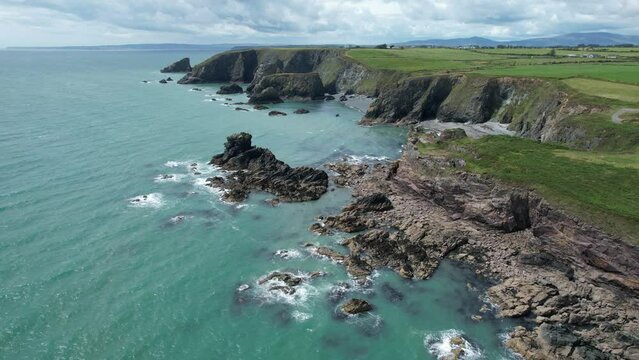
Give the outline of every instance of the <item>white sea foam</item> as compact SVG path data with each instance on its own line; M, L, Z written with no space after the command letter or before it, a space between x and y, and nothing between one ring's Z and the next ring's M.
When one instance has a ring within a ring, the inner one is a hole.
M312 314L299 311L296 310L292 312L292 315L297 321L302 322L308 320L313 317Z
M452 359L453 351L460 348L463 349L463 353L459 359L469 360L480 359L482 355L481 351L476 347L471 344L468 340L463 337L463 332L455 329L448 330L426 334L424 338L424 345L428 351L439 359L446 359L451 357ZM450 341L455 338L461 338L463 342L460 344L454 344Z
M194 161L190 161L188 160L186 161L167 161L164 165L167 167L173 168L182 167L188 167Z
M165 203L162 194L158 193L150 193L152 194L140 195L136 196L132 198L128 199L130 206L137 207L154 208L158 208L162 207Z
M294 287L295 292L291 294L286 293L283 291L272 289L273 287L286 286L286 283L277 279L271 279L260 284L260 280L256 282L255 291L255 295L263 301L267 303L282 303L297 306L304 306L310 298L319 294L319 290L308 282L309 278L309 275L304 273L298 272L294 276L303 278L303 280L300 284Z
M166 182L181 182L185 175L181 174L162 174L155 177L154 181L159 183Z
M172 224L178 224L182 222L188 218L191 218L191 216L179 215L172 217L168 221Z
M383 156L361 155L347 155L344 159L347 163L356 164L361 164L375 162L379 162L388 160L388 157Z
M277 250L274 254L274 255L283 259L294 259L301 258L303 254L299 251L294 249L284 249L282 250Z

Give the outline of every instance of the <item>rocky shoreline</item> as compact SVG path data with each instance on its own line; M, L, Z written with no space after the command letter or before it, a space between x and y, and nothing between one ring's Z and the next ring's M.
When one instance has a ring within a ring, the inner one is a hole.
M463 163L453 159L420 156L409 140L405 153L399 161L371 166L342 163L330 164L329 168L338 175L333 179L337 185L352 187L356 200L336 215L321 216L311 230L320 234L335 231L358 233L342 243L350 252L345 256L331 248L320 248L318 252L344 264L349 274L356 279L365 279L374 268L388 267L407 279L428 279L445 257L472 264L478 276L493 280L495 284L486 293L498 309L499 316L522 319L525 325L516 328L507 342L508 346L526 359L633 359L639 356L639 250L552 207L533 192L501 185L492 180L463 171Z
M491 179L465 171L465 161L441 156L421 156L415 147L416 139L409 139L400 160L376 165L338 163L326 165L336 175L332 179L336 185L351 187L356 200L337 214L322 214L309 229L320 235L337 231L354 234L342 243L348 254L323 246L310 245L314 252L342 264L354 279L365 283L375 268L390 268L406 279L429 279L445 257L471 264L478 276L494 283L486 292L500 316L521 319L523 324L511 333L506 345L526 359L639 359L639 249L609 235L553 207L533 191L503 185ZM248 50L221 54L197 66L179 82L186 84L208 82L244 82L252 104L279 103L284 99L305 100L325 98L324 93L335 94L348 106L349 96L357 96L360 111L367 107L362 123L420 124L426 128L444 129L441 134L455 133L453 123L465 123L472 137L496 132L514 134L544 141L557 141L588 148L596 147L599 139L584 139L580 128L565 128L561 120L574 114L599 112L601 108L577 103L551 84L542 80L502 78L493 79L446 75L393 80L386 84L366 68L346 61L337 50L302 50L292 53L280 53L276 50ZM229 201L243 201L251 189L271 192L284 201L304 201L318 199L328 188L328 176L324 171L307 168L292 168L276 159L269 150L252 147L250 134L237 134L228 138L224 153L214 157L210 163L235 172L228 178L209 178L209 185L225 189L224 198ZM376 79L376 88L363 90L364 79ZM482 318L476 314L468 314L476 321Z

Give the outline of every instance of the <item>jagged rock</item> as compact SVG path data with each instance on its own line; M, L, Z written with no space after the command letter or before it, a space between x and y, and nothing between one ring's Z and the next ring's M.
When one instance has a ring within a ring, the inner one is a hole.
M343 262L345 258L345 256L333 249L323 246L318 246L313 248L314 252L318 254L319 255L326 257L336 262Z
M167 81L164 79L162 79L158 82L161 84L167 84Z
M251 190L267 191L277 196L281 201L301 201L316 200L327 191L328 183L328 176L324 171L306 167L292 168L278 159L267 149L252 146L251 142L252 136L247 133L239 133L228 136L224 152L213 157L209 164L216 165L226 170L240 170L224 182L216 181L216 184L231 191L227 192L229 201L246 197L241 194L247 194Z
M298 109L293 112L296 114L305 114L309 113L309 110L301 108L302 109Z
M287 114L283 112L274 110L268 113L268 116L287 116Z
M347 96L345 95L341 95L343 96L340 96L339 100L340 102L344 102L348 100Z
M190 64L190 60L188 57L180 60L166 67L161 70L162 73L189 72L193 69L192 68Z
M352 315L370 311L373 309L372 305L365 301L365 300L353 298L345 303L340 307L341 311L347 314L351 314Z
M447 129L443 130L439 136L439 140L444 142L446 141L457 140L462 139L467 137L467 135L464 129L458 128L454 128L452 129Z
M344 210L347 211L367 212L374 211L384 211L391 210L393 207L392 203L385 194L379 193L375 193L358 199L358 200L346 207Z
M272 87L268 87L258 92L254 92L249 99L249 104L274 104L283 102L278 91Z
M222 85L218 91L216 93L221 95L232 94L236 94L243 93L244 91L240 85L234 83L232 84L226 85Z
M293 287L297 286L301 284L303 280L301 277L298 277L291 273L275 271L271 273L265 277L259 280L257 283L261 285L271 280L275 280L280 281L284 283L289 287Z
M318 73L282 73L265 76L259 82L253 89L253 95L250 102L257 103L265 98L274 98L277 92L277 98L283 98L299 100L321 99L324 95L324 88ZM272 88L276 91L269 90L269 94L265 94L265 90Z
M174 80L170 77L169 77L165 79L167 80L165 81L170 82Z

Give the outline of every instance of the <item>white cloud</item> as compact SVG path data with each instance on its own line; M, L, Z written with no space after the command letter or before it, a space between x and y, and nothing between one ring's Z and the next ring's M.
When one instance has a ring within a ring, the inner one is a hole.
M467 36L485 36L500 39L510 39L582 31L613 31L630 34L639 33L639 1L635 0L562 0L498 0L412 0L396 1L374 0L287 0L283 1L261 0L0 0L0 46L23 45L75 45L144 42L220 43L225 42L300 43L366 43L389 42L421 38L441 38Z

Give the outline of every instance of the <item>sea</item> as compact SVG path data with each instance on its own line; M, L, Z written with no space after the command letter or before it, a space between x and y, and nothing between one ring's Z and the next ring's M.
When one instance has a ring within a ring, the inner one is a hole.
M0 359L438 359L451 354L451 338L462 335L466 349L461 359L515 359L503 344L514 324L496 317L482 290L487 284L461 265L446 260L428 281L405 280L389 270L377 270L365 286L351 280L342 266L308 252L307 243L321 244L345 251L339 244L347 235L316 236L307 230L317 216L336 213L353 199L349 189L333 186L319 201L268 205L269 194L255 192L242 205L222 202L219 191L204 185L206 178L220 174L220 170L206 164L213 155L222 152L226 136L241 131L252 133L254 145L267 147L280 159L294 166L321 166L330 161L375 162L399 158L407 129L386 126L364 127L357 124L363 114L336 101L291 102L270 106L289 115L275 118L245 105L230 105L248 100L245 95L215 95L220 84L196 85L161 84L157 81L170 76L177 81L182 74L161 74L158 69L188 55L195 64L214 54L205 52L153 51L15 51L0 51L0 333ZM307 279L293 295L271 290L259 280L273 271L287 271L306 277L317 270L326 275ZM339 305L350 298L365 299L375 307L370 313L345 317L339 313ZM292 114L300 106L311 111L307 114ZM475 313L484 317L480 322L470 319ZM251 111L236 111L239 106Z

